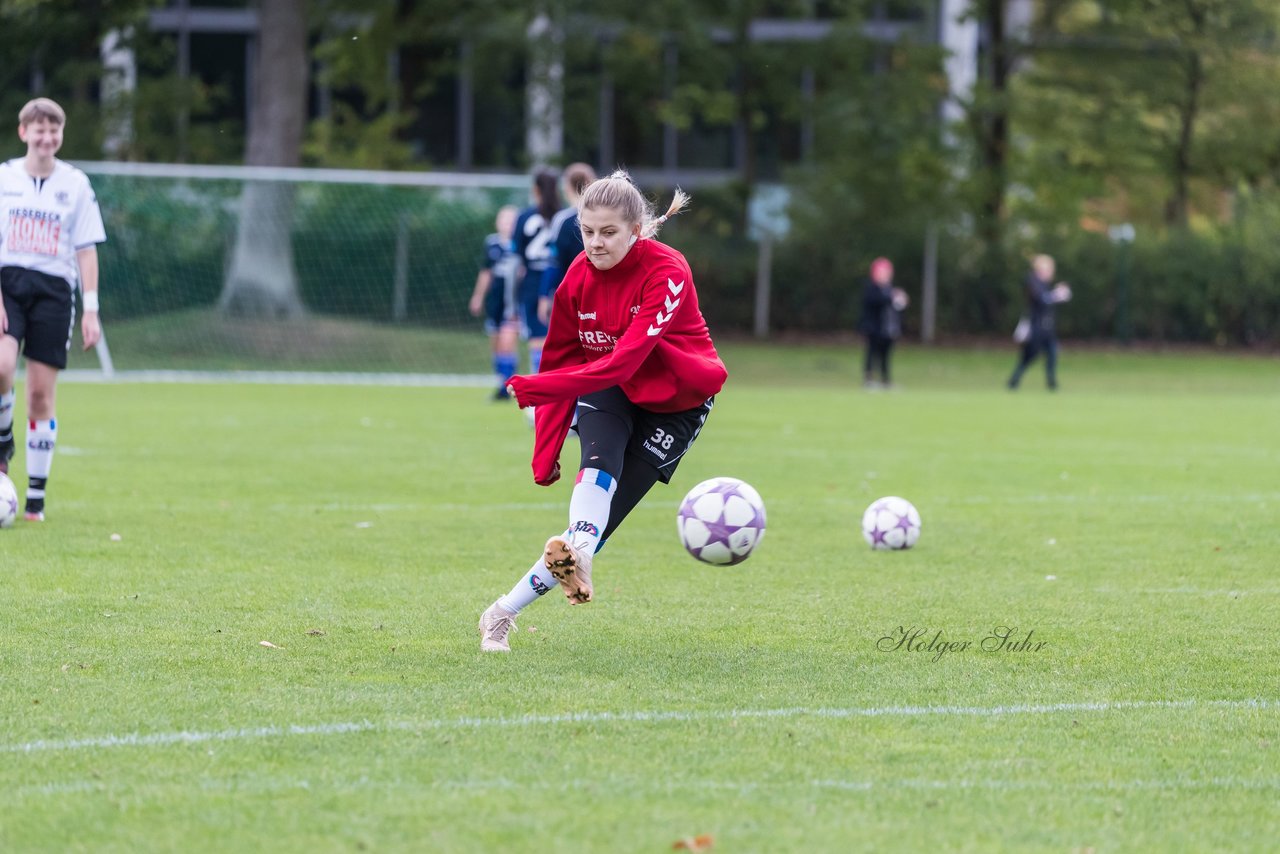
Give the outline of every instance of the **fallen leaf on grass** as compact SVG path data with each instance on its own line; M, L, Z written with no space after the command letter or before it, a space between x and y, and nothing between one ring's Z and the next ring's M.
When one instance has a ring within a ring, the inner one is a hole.
M714 837L710 834L704 834L694 837L686 837L676 841L672 845L672 850L687 850L697 852L706 851L713 847L714 843Z
M260 646L275 649L283 649L276 645L271 642L266 640L260 641Z

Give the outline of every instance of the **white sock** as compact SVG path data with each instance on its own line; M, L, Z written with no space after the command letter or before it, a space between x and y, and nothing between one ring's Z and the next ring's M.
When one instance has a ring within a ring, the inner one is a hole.
M10 435L11 437L14 417L15 393L12 389L11 391L0 395L0 440Z
M516 584L511 591L497 600L498 605L513 614L518 614L527 606L557 586L558 582L552 577L543 560L539 559L528 572Z
M594 468L584 468L579 472L571 497L569 508L569 526L564 535L577 547L591 555L595 553L608 523L611 501L617 487L617 480L602 470Z
M27 435L27 450L26 465L29 482L27 498L44 498L46 482L51 468L57 436L56 419L49 419L40 421L29 421Z

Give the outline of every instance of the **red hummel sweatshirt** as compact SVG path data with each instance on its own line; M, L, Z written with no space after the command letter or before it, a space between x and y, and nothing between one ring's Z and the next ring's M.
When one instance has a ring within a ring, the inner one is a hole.
M656 412L676 412L696 407L721 390L728 373L717 354L698 304L689 265L681 253L651 238L638 241L614 268L598 271L583 252L572 262L556 292L538 375L512 377L510 382L520 407L535 406L535 444L532 463L535 482L548 486L559 478L559 458L579 396L616 385L638 406Z

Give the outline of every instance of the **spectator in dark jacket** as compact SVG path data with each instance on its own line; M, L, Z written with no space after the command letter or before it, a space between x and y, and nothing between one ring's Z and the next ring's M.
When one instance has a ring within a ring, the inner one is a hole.
M1017 389L1024 372L1039 353L1044 352L1047 385L1050 390L1056 390L1057 344L1055 325L1055 305L1071 300L1071 289L1066 282L1052 283L1056 267L1053 257L1041 254L1033 259L1032 269L1025 282L1027 310L1014 336L1022 345L1020 360L1008 381L1008 387L1012 390Z
M887 258L878 257L870 265L870 276L864 287L861 320L858 328L866 337L866 351L864 363L864 386L870 388L887 387L891 384L890 373L890 356L894 341L901 335L901 313L907 306L909 299L904 291L893 286L894 267ZM880 381L876 381L875 376L877 365L879 369Z

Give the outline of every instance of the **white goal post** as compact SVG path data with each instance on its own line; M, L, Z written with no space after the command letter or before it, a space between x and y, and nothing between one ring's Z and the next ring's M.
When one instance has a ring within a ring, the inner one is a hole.
M484 257L484 240L501 205L527 205L531 180L524 174L441 173L104 162L76 162L91 179L102 210L109 242L101 246L102 316L112 349L100 348L97 360L73 349L72 374L113 372L119 378L274 373L284 377L328 372L382 383L395 376L437 378L444 382L488 382L489 359L481 319L471 317L466 306Z

